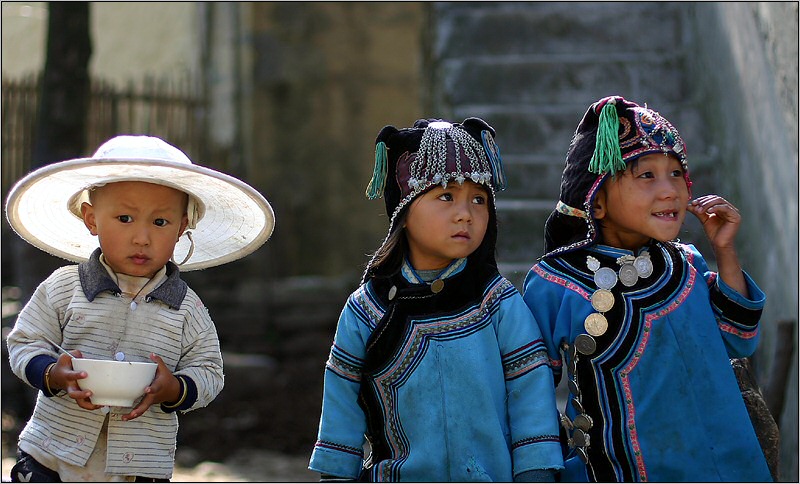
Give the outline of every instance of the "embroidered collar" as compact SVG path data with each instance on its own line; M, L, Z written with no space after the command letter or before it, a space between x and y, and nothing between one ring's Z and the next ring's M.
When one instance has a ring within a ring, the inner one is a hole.
M120 295L121 290L109 275L99 259L102 250L98 248L92 254L89 260L78 265L81 286L87 299L91 302L100 292L107 291ZM181 279L178 267L173 262L168 262L166 267L167 271L167 279L159 286L147 295L146 299L156 298L174 309L178 310L188 290L188 285Z
M401 270L404 277L412 284L429 284L411 265L407 258L405 259ZM466 264L467 260L466 258L460 258L453 261L437 275L430 280L444 279L462 270Z

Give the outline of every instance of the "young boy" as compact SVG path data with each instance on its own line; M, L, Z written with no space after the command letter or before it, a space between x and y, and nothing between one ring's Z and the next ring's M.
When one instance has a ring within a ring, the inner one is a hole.
M743 401L729 359L751 355L757 344L758 322L766 297L749 276L742 271L733 240L742 219L733 204L712 194L691 201L685 145L676 129L658 113L614 95L592 104L578 126L568 152L558 205L545 224L545 254L529 273L525 283L524 298L539 324L558 380L566 368L570 393L565 414L561 417L567 453L562 481L771 481L770 473ZM696 248L676 241L687 211L699 218L714 251L719 272L712 272Z
M118 136L103 144L91 158L71 160L49 165L28 175L11 190L6 207L7 219L19 235L36 247L80 264L58 268L40 285L21 312L8 339L11 369L25 382L41 390L32 416L19 436L18 460L11 472L11 481L167 481L172 475L178 423L176 412L187 412L208 405L223 388L222 358L215 326L199 297L180 277L178 265L170 260L174 253L185 254L181 264L186 271L210 267L243 257L263 245L275 226L270 204L250 186L227 175L193 164L183 152L157 138L142 136ZM60 354L50 341L70 350L73 357L157 362L156 377L132 408L93 405L91 392L79 387L86 373L73 370L70 355ZM178 244L184 234L189 243Z

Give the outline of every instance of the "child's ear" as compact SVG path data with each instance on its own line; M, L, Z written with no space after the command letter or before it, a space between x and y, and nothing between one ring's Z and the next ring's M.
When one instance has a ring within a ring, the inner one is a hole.
M92 235L97 236L96 222L94 210L93 206L86 202L81 203L81 212L83 219L85 225Z
M595 220L601 220L605 217L606 213L606 199L605 190L599 190L594 199L592 207L593 207L593 216Z
M181 224L180 229L178 233L178 237L176 238L176 242L178 241L183 234L187 227L189 222L188 215L184 214L181 220Z

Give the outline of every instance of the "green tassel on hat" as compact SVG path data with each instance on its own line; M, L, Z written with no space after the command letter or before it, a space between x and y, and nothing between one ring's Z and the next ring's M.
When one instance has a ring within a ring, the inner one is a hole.
M386 145L383 141L376 143L375 154L375 165L372 177L365 193L369 199L381 198L385 187L388 168L388 154Z
M589 164L589 171L597 174L614 173L625 170L626 166L622 158L618 135L619 125L619 119L615 104L612 99L604 105L600 114L596 138L595 150Z

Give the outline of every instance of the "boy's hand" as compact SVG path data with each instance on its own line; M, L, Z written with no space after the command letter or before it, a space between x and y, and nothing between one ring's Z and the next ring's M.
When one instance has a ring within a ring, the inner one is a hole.
M179 399L180 385L178 379L174 376L166 365L161 357L160 357L151 352L150 359L158 364L154 379L144 392L144 397L136 407L128 414L123 416L122 420L126 421L134 419L140 416L153 404L159 404L163 402L174 402Z
M65 354L61 354L55 364L51 369L49 375L49 384L50 390L54 392L60 389L65 390L70 398L73 398L80 407L89 410L94 410L102 407L91 403L90 399L92 392L88 390L82 390L79 385L78 380L88 377L86 371L75 371L72 366L71 358ZM78 350L74 350L70 352L75 358L82 358L82 353Z
M723 198L716 195L706 195L690 202L687 210L698 217L711 244L717 260L718 272L721 279L732 288L745 297L749 297L748 289L742 271L734 243L734 239L741 222L741 216L738 210L730 203Z
M718 195L707 195L691 201L687 210L699 219L710 242L715 251L730 249L735 249L734 239L741 222L741 216L736 207Z

